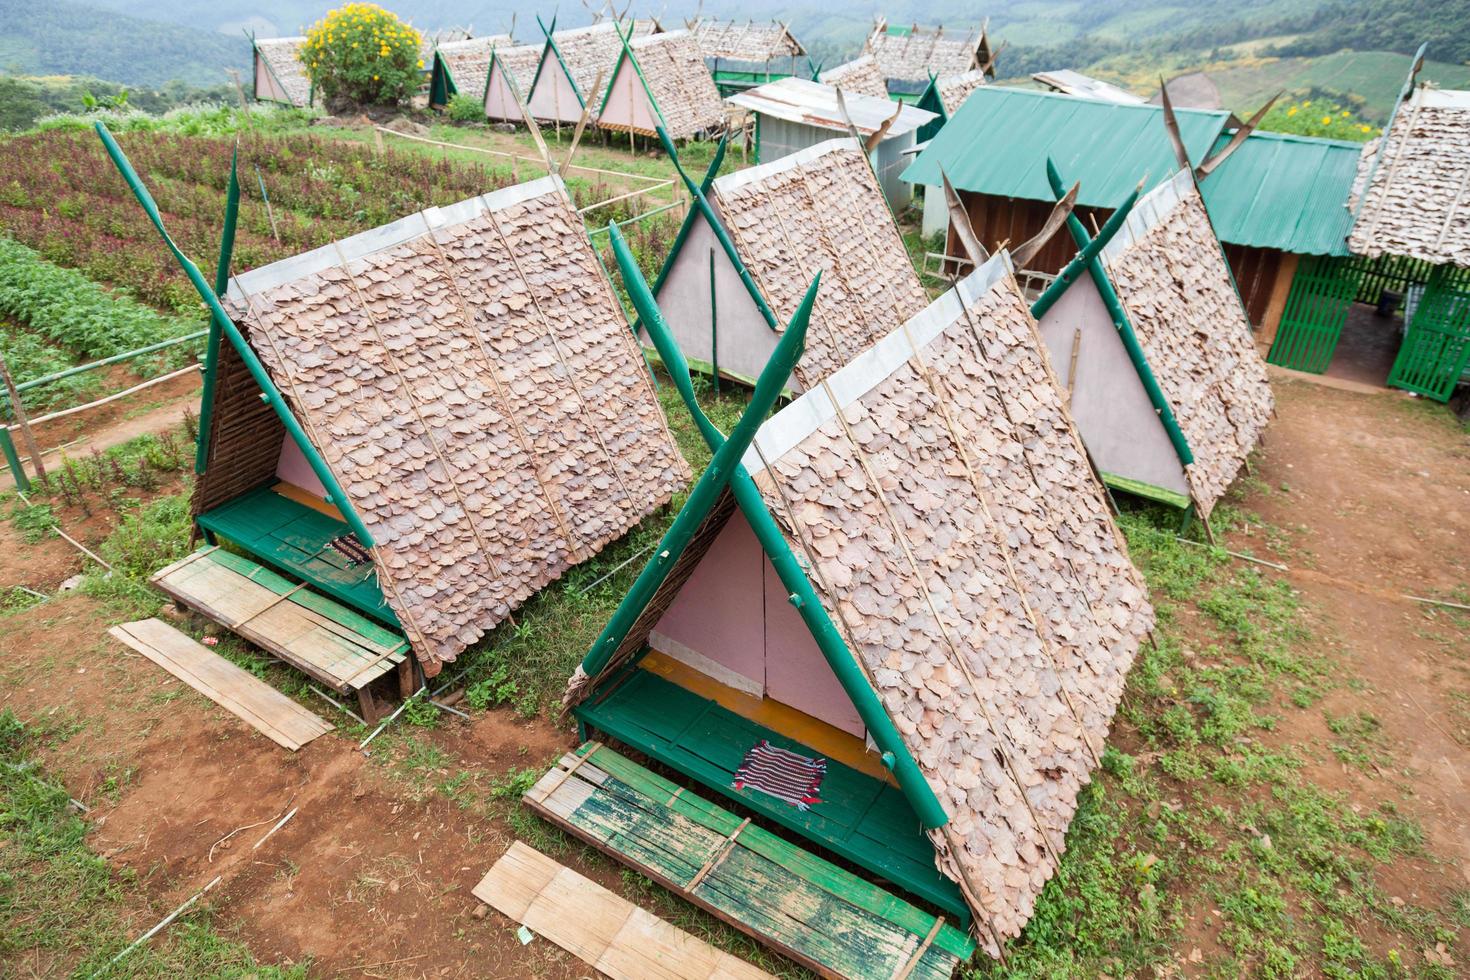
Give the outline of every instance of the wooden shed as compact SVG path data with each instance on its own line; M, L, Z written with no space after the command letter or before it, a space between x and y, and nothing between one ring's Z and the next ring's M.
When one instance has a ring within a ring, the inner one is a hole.
M311 108L315 101L312 85L304 64L300 59L300 51L306 40L304 35L265 39L252 37L252 60L253 97L258 101L279 103L299 108Z
M1057 376L1068 392L1071 415L1103 480L1115 488L1194 511L1206 520L1257 444L1275 408L1272 393L1230 272L1190 171L1180 170L1127 209L1127 201L1102 228L1100 255L1080 252L1033 306ZM1093 245L1081 220L1070 219L1071 238L1080 250Z
M860 95L883 99L888 99L887 83L879 69L876 60L870 55L864 55L858 58L819 73L816 78L817 82L837 88L841 88L845 95Z
M1158 107L997 86L977 88L903 175L906 180L937 189L942 167L959 194L979 239L987 248L1027 240L1041 230L1054 202L1045 177L1048 159L1082 186L1077 207L1086 224L1101 224L1142 178L1158 184L1180 168ZM1344 254L1349 215L1346 204L1358 147L1352 143L1254 131L1199 184L1252 324L1265 348L1288 309L1288 297L1300 269L1304 278L1318 274L1321 262ZM1175 111L1188 157L1197 166L1230 144L1232 117L1228 112L1181 109ZM1031 269L1053 275L1072 257L1071 245L1060 235L1033 259ZM931 228L946 217L938 196L926 190L926 213L932 212ZM958 248L951 230L949 248Z
M626 41L615 63L597 114L597 126L606 131L655 136L661 127L672 140L685 140L724 131L726 116L721 97L692 33L679 30L657 33Z
M482 98L487 84L493 52L497 46L509 46L513 43L508 35L494 35L440 43L434 50L431 68L429 104L431 108L445 108L453 96L462 92L473 98Z
M888 93L911 102L924 92L932 79L961 75L978 68L993 78L995 74L994 57L985 27L955 31L941 26L895 25L879 17L865 43L864 52L873 56L888 84Z
M639 38L650 35L659 29L654 20L634 20L626 22L603 22L579 28L558 31L553 28L548 31L542 54L531 86L523 91L533 116L539 120L575 124L580 120L585 104L598 105L623 51L625 38ZM603 89L595 92L600 76Z
M1470 380L1470 220L1470 92L1443 90L1415 84L1413 71L1382 139L1363 156L1349 246L1353 253L1374 260L1396 257L1415 261L1421 269L1410 289L1413 302L1406 312L1406 331L1388 378L1388 384L1447 402L1457 386Z
M1078 440L1029 311L1002 253L749 434L744 417L727 438L697 415L719 465L700 478L724 493L692 493L659 550L572 677L566 700L589 742L528 792L527 802L560 825L826 976L947 976L965 956L932 915L914 915L908 895L938 909L995 957L1022 930L1059 859L1080 792L1099 763L1129 667L1153 626L1153 610ZM851 887L815 854L770 852L762 824L784 827L788 839L837 855L879 879L887 895ZM684 777L684 789L645 778L609 741L630 747ZM774 914L807 900L826 881L821 916ZM745 824L719 820L721 796L755 816ZM680 379L676 346L659 326L660 348Z
M792 77L754 88L730 97L727 102L755 113L755 154L757 163L767 163L850 132L837 101L837 90L828 84ZM914 146L918 129L935 118L934 114L884 98L843 92L847 113L859 135L866 140L892 120L881 142L869 154L887 202L897 212L912 199L912 188L900 178L908 162L905 152Z
M549 177L418 214L230 279L223 306L231 325L206 367L199 474L190 505L204 546L154 578L165 591L341 693L359 692L398 663L432 676L542 588L622 535L680 490L688 476L620 307L560 178Z
M492 121L522 122L524 118L520 103L528 100L544 50L545 45L528 44L512 46L499 46L494 49L487 74L484 92L485 117Z
M825 286L817 300L805 352L787 385L793 393L809 389L878 339L889 327L923 310L928 300L908 258L901 236L859 147L850 139L835 139L714 180L718 159L701 184L688 183L693 204L656 280L655 291L682 351L701 371L751 384L765 365L812 275L825 269Z
M760 84L801 73L805 68L807 52L790 31L788 25L780 21L756 22L720 21L709 18L702 18L689 25L722 96Z

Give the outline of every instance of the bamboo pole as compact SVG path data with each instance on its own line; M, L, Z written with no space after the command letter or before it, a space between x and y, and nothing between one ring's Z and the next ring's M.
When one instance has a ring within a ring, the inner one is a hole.
M4 356L0 353L0 377L5 384L16 423L23 437L38 479L44 481L46 476L41 452L24 409L22 401Z

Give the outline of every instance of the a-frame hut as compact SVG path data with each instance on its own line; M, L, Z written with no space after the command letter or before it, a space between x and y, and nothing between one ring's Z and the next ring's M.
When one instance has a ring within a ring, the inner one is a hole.
M929 300L908 258L901 236L860 148L850 139L831 140L765 164L688 186L694 202L654 286L658 302L667 313L681 350L700 370L751 384L772 353L783 325L799 303L807 282L819 270L824 270L824 286L817 299L805 351L789 383L791 392L805 391L849 361L892 327L921 311Z
M825 975L948 977L955 964L931 915L915 916L902 894L915 895L965 925L992 956L1021 931L1059 860L1079 795L1100 760L1128 669L1153 625L1153 611L1072 424L1027 305L1002 253L760 427L718 499L682 510L659 552L575 673L566 699L590 743L564 758L525 798L538 812ZM762 821L850 861L897 889L875 900L813 853L767 847ZM616 739L694 783L683 790L646 776L606 741ZM810 899L812 881L824 881L823 914L800 922L780 913ZM743 824L709 798L727 797L756 816Z
M493 52L485 84L484 101L486 117L492 121L522 122L524 117L519 103L529 98L545 46L534 44L496 47Z
M902 209L912 198L912 187L901 179L920 128L936 117L911 105L901 105L888 98L843 92L843 103L839 105L836 88L824 83L793 77L762 85L731 97L726 101L755 114L755 147L757 163L770 163L786 155L850 133L847 118L864 141L881 132L883 137L869 155L886 199L894 211Z
M412 655L428 677L507 618L533 594L628 531L685 485L689 472L672 438L624 315L561 179L549 177L425 212L232 278L224 302L235 331L207 367L202 415L205 446L191 508L206 545L154 579L162 589L342 693L350 695Z
M1120 209L1105 227L1119 227L1093 263L1074 259L1034 307L1057 375L1070 394L1071 414L1103 479L1114 488L1195 511L1206 520L1255 448L1275 408L1266 371L1222 251L1190 171L1183 170L1142 197L1122 221ZM1082 223L1074 217L1069 223L1078 247L1090 241Z
M922 93L932 79L963 74L977 68L994 78L994 57L985 28L957 31L938 27L891 25L880 17L867 39L864 50L875 58L888 84L889 94L911 100Z
M876 60L870 55L863 55L858 58L819 73L815 79L823 84L842 89L845 95L854 94L883 99L888 99L887 83L879 69Z
M791 33L787 24L778 21L760 22L719 21L709 18L701 18L691 26L703 56L722 95L777 79L798 74L798 61L807 58L805 49Z
M681 140L724 130L725 107L692 33L681 30L653 34L626 42L614 66L597 114L597 124L602 130L654 136L661 127L670 139Z
M310 108L314 101L313 87L304 64L300 59L300 51L306 39L303 35L268 39L252 38L253 58L253 96L257 101L278 103L299 108Z
M584 27L559 31L550 29L531 87L523 90L534 118L545 121L575 124L581 119L584 105L591 103L595 108L603 97L608 80L622 54L625 37L640 38L654 33L659 27L653 20L635 20L626 22L602 22ZM594 91L600 74L602 90Z
M1378 261L1390 256L1418 264L1417 281L1410 286L1412 309L1406 304L1404 336L1388 377L1388 384L1447 402L1457 386L1470 380L1466 372L1470 365L1470 91L1442 90L1415 84L1412 71L1385 133L1375 149L1365 151L1359 171L1354 220L1348 243L1352 253Z
M489 73L492 53L497 46L508 46L512 43L509 35L494 35L440 43L434 50L432 58L429 104L431 108L445 108L453 96L460 93L477 98L484 94Z

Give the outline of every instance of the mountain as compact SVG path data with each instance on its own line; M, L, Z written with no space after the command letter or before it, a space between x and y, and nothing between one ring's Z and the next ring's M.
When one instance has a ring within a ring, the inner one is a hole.
M130 85L157 88L172 80L210 87L225 82L225 68L237 68L248 77L251 49L244 35L229 36L180 24L144 19L114 10L62 0L0 0L0 72L33 75L87 75Z

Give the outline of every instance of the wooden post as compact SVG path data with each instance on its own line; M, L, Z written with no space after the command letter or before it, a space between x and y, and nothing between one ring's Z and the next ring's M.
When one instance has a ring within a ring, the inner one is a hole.
M414 656L410 654L403 659L398 665L397 670L400 697L405 700L413 695L418 689L415 667L417 662Z
M1269 350L1277 334L1294 278L1298 268L1299 256L1292 253L1286 253L1281 256L1266 311L1263 317L1256 343L1263 350Z
M42 456L23 407L22 401L3 354L0 354L0 376L6 387L14 416L31 458L38 480L44 481L46 477Z

